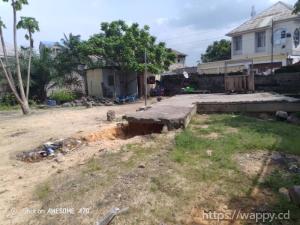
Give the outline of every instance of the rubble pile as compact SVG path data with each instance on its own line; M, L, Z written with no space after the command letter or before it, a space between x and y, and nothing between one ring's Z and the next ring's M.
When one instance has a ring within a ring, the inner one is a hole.
M22 152L16 155L17 159L22 161L29 162L38 162L45 159L50 158L52 158L60 154L64 155L68 153L77 149L85 143L81 141L81 140L73 138L67 138L67 139L52 141L47 142L33 150L27 151Z
M108 98L100 97L93 97L89 96L87 97L83 97L80 99L75 100L71 102L67 102L63 104L62 103L62 107L70 107L81 106L85 106L88 108L90 108L94 106L112 106L115 104L113 100Z
M285 155L287 154L281 153L276 152L272 154L271 159L271 163L274 164L278 165L282 167L287 171L291 173L296 173L300 175L300 159L295 156Z

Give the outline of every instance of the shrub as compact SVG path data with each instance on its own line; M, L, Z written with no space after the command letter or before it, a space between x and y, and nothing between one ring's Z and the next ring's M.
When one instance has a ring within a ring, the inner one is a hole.
M76 97L76 96L72 91L68 90L59 90L54 92L50 95L50 99L55 100L59 103L63 103L73 101Z
M17 101L15 97L12 93L8 93L4 95L0 100L0 104L4 106L13 106L17 105Z

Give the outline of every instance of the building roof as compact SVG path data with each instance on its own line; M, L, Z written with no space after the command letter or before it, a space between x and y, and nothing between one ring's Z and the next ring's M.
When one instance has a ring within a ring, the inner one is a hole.
M188 73L197 73L197 66L192 66L194 67L186 67L173 70L172 72L179 73L183 73L184 71Z
M7 55L11 57L14 56L14 49L13 45L9 44L10 43L5 43L6 47ZM3 56L4 55L2 47L2 45L0 45L0 56Z
M296 18L300 16L292 13L293 11L293 7L280 1L275 4L244 23L238 27L228 33L227 36L233 36L238 34L245 33L249 31L263 28L270 27L272 24L272 19L274 22L279 21L286 20Z
M173 49L171 49L173 53L174 52L176 55L177 56L185 56L183 57L187 56L187 55L183 53Z
M46 41L42 41L40 42L40 46L42 46L47 48L51 48L55 46L60 46L61 45L60 42Z

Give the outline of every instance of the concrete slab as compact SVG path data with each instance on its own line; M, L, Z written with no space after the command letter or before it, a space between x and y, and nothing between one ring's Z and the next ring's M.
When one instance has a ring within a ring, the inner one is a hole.
M268 112L268 108L273 111L282 110L286 108L292 111L300 111L300 100L295 98L289 97L282 95L270 93L254 93L252 94L234 94L230 95L224 94L203 94L179 95L166 99L158 103L152 105L150 109L143 111L127 114L123 117L130 123L153 123L165 125L167 126L169 130L181 128L185 128L188 124L191 118L197 111L199 112Z

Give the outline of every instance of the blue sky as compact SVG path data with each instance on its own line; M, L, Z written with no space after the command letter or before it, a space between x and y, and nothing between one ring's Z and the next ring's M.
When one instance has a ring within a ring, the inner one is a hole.
M29 16L34 17L39 21L41 31L34 35L36 48L38 45L39 41L57 41L61 39L64 33L80 34L84 40L93 34L99 32L100 23L103 22L121 19L129 23L136 22L142 25L148 24L151 28L151 33L158 38L159 41L165 41L167 46L188 54L187 65L195 65L200 58L201 53L205 52L206 47L215 40L223 39L226 33L250 17L251 7L255 6L257 13L277 2L276 0L183 0L74 0L29 0L29 5L24 7L18 16ZM10 5L1 1L0 6L0 15L8 27L5 31L6 42L12 43L12 14ZM24 33L20 31L18 39L20 44L25 45ZM290 4L294 4L295 0L286 0L282 2Z

